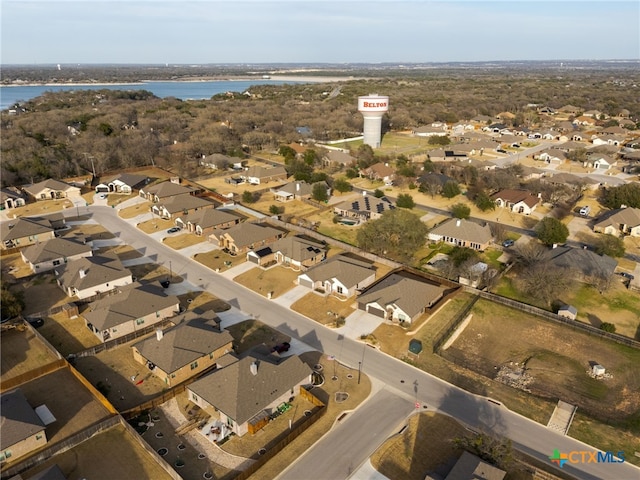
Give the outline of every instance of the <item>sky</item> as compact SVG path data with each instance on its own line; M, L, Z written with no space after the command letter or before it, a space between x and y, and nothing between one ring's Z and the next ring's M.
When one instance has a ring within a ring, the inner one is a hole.
M501 0L493 1L471 0L342 0L338 1L318 0L108 0L0 0L0 64L95 64L108 63L131 64L302 63L406 63L540 60L640 60L640 0Z

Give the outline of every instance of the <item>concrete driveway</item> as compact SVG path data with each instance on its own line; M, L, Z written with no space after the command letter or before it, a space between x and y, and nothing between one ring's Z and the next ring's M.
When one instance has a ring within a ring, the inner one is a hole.
M273 302L277 303L283 306L288 308L295 302L301 298L309 292L309 289L310 288L298 285L281 295L274 299L273 298Z
M376 316L360 310L357 310L346 318L346 321L344 326L334 330L346 338L350 338L356 340L360 340L361 335L367 335L373 332L384 320Z

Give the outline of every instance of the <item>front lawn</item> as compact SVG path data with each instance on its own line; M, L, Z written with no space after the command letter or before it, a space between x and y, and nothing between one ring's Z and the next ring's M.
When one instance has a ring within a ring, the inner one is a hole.
M255 292L265 296L271 293L271 298L276 298L294 287L297 277L301 273L281 266L275 266L266 270L256 266L256 267L234 278L234 281L250 289Z

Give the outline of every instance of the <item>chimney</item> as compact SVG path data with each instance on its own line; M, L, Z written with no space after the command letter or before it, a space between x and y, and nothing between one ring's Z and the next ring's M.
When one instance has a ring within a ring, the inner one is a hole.
M250 370L252 374L252 375L256 376L258 372L258 366L256 362L252 362L250 366Z
M157 341L158 341L162 340L163 336L163 330L159 328L160 329L156 329L156 337Z
M461 219L457 219L456 222L456 227L460 227L461 223Z
M81 269L80 268L79 273L80 278L85 278L87 273L85 269Z

